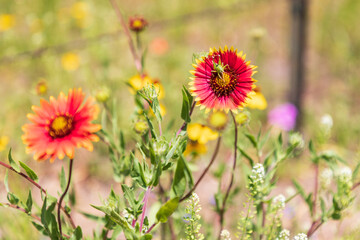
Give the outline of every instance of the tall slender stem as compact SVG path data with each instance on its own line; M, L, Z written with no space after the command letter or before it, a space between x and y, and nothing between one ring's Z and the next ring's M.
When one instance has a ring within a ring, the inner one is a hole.
M143 72L141 61L136 52L136 51L131 35L123 16L116 2L116 0L109 0L112 5L119 20L122 26L124 32L128 39L128 43L132 54L134 59L135 65L139 74L142 74Z
M47 194L46 190L37 183L30 178L26 175L24 173L18 172L13 168L7 164L1 161L0 160L0 165L1 165L14 172L21 176L25 179L31 183L36 187L43 193L47 196ZM62 206L61 209L64 212L68 219L72 227L75 228L76 226L70 214L67 212L65 210ZM58 203L57 203L58 205L60 204Z
M62 240L62 229L61 220L60 211L62 202L67 193L69 189L71 180L73 164L73 159L70 159L69 163L69 167L68 182L66 188L64 192L61 196L59 200L58 207L58 212L57 210L58 217L57 215L59 229L60 235Z
M227 189L223 202L222 206L220 210L220 225L219 240L220 238L220 234L223 229L224 220L224 216L226 205L227 200L229 196L234 180L234 176L237 160L237 144L238 134L237 123L234 114L231 112L230 112L233 119L235 129L234 136L234 156L230 183Z
M180 203L181 202L185 200L190 197L195 190L206 174L214 162L219 151L220 144L221 140L221 138L220 136L217 140L217 143L212 157L211 160L208 165L203 172L200 177L197 181L193 187L184 197L180 199Z

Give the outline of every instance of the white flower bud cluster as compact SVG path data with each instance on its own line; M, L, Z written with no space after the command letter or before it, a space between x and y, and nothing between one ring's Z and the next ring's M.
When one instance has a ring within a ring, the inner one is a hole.
M261 197L261 193L263 186L262 186L265 180L265 171L263 165L258 163L258 164L255 165L252 170L252 175L250 175L250 179L248 188L250 192L251 195L255 198Z
M255 165L252 170L252 175L250 177L253 181L255 183L260 183L260 184L264 182L265 175L265 171L263 165L259 163Z
M320 175L320 184L323 189L328 189L330 187L333 176L333 171L329 168L327 168L323 170Z
M301 134L297 132L293 133L289 136L289 142L292 146L296 145L298 149L299 148L303 148L305 145L305 144L302 134Z
M281 194L273 198L272 203L273 207L275 211L283 210L285 207L285 200L286 200L284 195Z
M326 114L321 117L321 122L320 120L321 126L322 128L327 131L330 131L333 125L333 120L331 116L332 115Z
M352 178L352 170L348 167L343 167L338 170L336 176L337 174L338 180L342 183L347 183L351 182Z
M301 233L297 234L296 236L294 236L293 240L308 240L308 239L307 235L303 233Z
M222 229L220 236L221 240L231 240L230 234L228 230L224 229L223 231Z
M275 239L278 240L290 240L290 231L286 229L283 229L279 234L279 236Z

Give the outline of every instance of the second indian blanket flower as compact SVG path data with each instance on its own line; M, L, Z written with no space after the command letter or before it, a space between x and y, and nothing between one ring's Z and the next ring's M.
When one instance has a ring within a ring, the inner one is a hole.
M92 141L98 141L99 139L95 133L101 129L101 125L90 123L97 117L99 110L98 106L94 104L94 98L88 98L84 104L85 96L81 89L70 89L67 97L62 91L57 98L50 97L50 102L43 99L40 102L42 106L33 106L32 109L35 114L28 114L27 117L32 123L23 125L24 134L22 138L27 147L27 153L35 152L34 159L40 161L50 159L51 163L56 158L62 159L67 155L70 159L74 158L75 147L83 147L91 152L93 148Z
M245 61L245 57L246 55L241 52L237 53L233 48L229 49L225 46L224 50L220 49L210 49L208 55L195 60L196 64L193 65L196 70L189 71L194 75L191 79L190 85L193 85L190 89L195 99L202 108L206 108L207 111L213 110L230 110L235 112L239 109L243 108L251 94L254 94L253 90L255 87L255 81L252 77L255 72L255 66L250 65L250 61Z

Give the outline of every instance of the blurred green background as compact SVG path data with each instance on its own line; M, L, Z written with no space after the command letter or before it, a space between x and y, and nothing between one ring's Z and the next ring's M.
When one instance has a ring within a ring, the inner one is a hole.
M0 136L8 136L9 142L0 155L0 160L5 161L8 149L12 146L14 158L26 162L40 173L40 181L56 195L58 170L63 162L57 161L49 167L49 163L35 163L25 152L25 148L21 141L21 126L27 122L26 114L31 112L31 105L38 105L41 97L57 96L60 91L67 92L69 88L80 87L91 96L104 86L110 88L112 97L116 98L121 128L130 129L132 124L128 117L133 111L134 103L126 83L136 72L125 36L111 6L108 1L34 0L30 2L0 0ZM276 105L287 101L289 86L290 23L291 15L290 0L199 0L195 1L165 0L142 1L138 0L118 0L125 17L143 15L150 25L142 35L143 44L147 46L145 69L150 76L159 79L165 88L165 105L167 109L165 124L176 118L175 126L180 125L181 87L189 81L193 53L205 51L210 47L231 46L245 51L249 60L259 68L255 77L268 102L268 109L262 112L255 110L252 118L266 126L266 113ZM360 135L359 91L360 85L360 17L360 0L316 0L310 2L310 8L306 57L306 88L304 94L304 119L303 132L307 139L317 135L316 125L324 114L330 114L335 122L329 144L352 162L358 156ZM84 172L77 181L82 183L97 182L93 199L98 202L99 196L98 191L108 192L111 182L111 168L108 162L99 167L104 146L94 154L80 153L86 158L79 162ZM0 209L0 239L38 239L37 234L23 215L8 209ZM11 188L19 190L19 195L26 197L27 191L21 192L22 185L17 176L10 175ZM41 96L36 92L38 82L47 82L47 92ZM0 201L6 201L5 190L0 186ZM19 228L29 231L28 235L18 233ZM0 168L0 176L4 175L4 170ZM297 173L301 173L301 162L300 167Z

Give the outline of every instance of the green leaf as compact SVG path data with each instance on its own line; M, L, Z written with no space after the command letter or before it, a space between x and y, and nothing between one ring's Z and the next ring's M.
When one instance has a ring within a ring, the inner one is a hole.
M193 99L191 95L185 87L184 85L182 91L183 100L181 114L181 118L187 123L191 122L190 113L192 103L192 99Z
M20 168L17 164L13 159L11 153L11 148L10 148L8 156L8 160L11 166L16 172L20 172Z
M167 222L168 218L172 215L177 208L179 204L179 197L178 197L171 199L164 204L158 211L156 215L156 219L160 222L164 223Z
M64 192L66 187L66 179L64 167L62 167L59 178L60 178L60 185L62 192Z
M180 159L177 162L174 179L172 183L172 187L171 187L175 195L175 196L180 197L184 194L186 187L186 186L185 167L183 162L180 157Z
M4 181L5 188L7 192L10 192L8 182L8 171L6 168L6 171Z
M254 136L248 133L245 133L245 135L251 143L252 143L253 147L257 149L257 147L258 145L256 140Z
M21 167L25 170L27 174L32 180L37 181L38 179L38 177L34 171L24 163L20 161L19 162Z
M27 213L31 213L32 209L32 206L33 204L31 190L29 190L28 198L27 199L26 203L26 207L25 209Z
M122 183L121 187L125 197L129 203L130 206L132 207L136 205L136 202L134 194L134 190L129 188L127 185L123 184Z
M295 187L304 200L306 200L306 195L304 190L301 186L296 180L292 180L293 183Z
M360 161L359 161L354 170L352 176L352 180L355 181L360 169Z
M8 201L12 204L17 205L19 202L19 198L12 193L10 192L8 192L7 197Z
M251 166L252 168L254 165L254 161L244 150L239 147L238 148L238 149L242 155L243 156L249 161L249 163Z
M184 165L185 175L188 183L188 187L191 188L192 188L194 184L194 180L193 178L191 169L189 167L188 163L183 156L184 155L180 155L180 159L178 159L182 161Z
M312 155L315 156L317 155L316 152L312 139L311 141L310 139L309 144L309 150Z
M144 235L139 239L142 240L151 240L152 239L152 235L150 234L146 234Z
M70 240L81 240L83 236L81 228L78 226L74 231L70 238Z
M322 212L322 217L323 219L326 215L326 207L324 199L321 197L320 198L320 205Z

